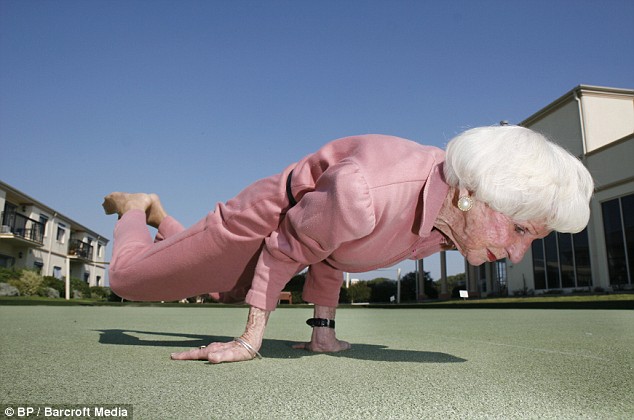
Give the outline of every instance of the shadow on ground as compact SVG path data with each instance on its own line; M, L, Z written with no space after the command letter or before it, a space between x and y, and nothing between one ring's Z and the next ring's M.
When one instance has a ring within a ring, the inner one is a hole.
M206 345L212 342L228 342L234 337L218 336L210 336L189 334L115 329L107 330L97 330L100 334L99 343L106 345L151 346L161 347L194 348ZM446 353L393 349L387 348L386 346L365 344L353 344L351 350L339 353L332 353L328 356L371 361L425 363L457 363L466 362L466 360ZM307 357L319 354L291 348L293 342L282 340L273 340L265 339L263 345L266 350L266 357L283 359Z

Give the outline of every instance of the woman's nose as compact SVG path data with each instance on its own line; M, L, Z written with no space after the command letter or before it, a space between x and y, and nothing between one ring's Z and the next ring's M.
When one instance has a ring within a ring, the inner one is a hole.
M519 263L523 258L525 254L528 250L532 244L532 240L524 239L526 240L520 240L513 244L508 250L509 258L512 263Z

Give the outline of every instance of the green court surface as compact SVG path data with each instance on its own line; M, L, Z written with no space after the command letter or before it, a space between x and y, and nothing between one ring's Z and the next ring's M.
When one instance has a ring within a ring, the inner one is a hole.
M337 315L337 336L353 343L353 350L335 355L315 354L290 348L292 343L310 338L310 329L303 321L312 315L312 308L280 308L271 315L262 352L264 359L232 364L213 365L200 361L171 361L168 354L219 340L229 340L243 331L248 309L217 306L191 307L0 306L1 333L0 338L0 404L131 404L135 419L375 419L476 418L631 419L634 412L634 310L464 309L394 309L340 308Z

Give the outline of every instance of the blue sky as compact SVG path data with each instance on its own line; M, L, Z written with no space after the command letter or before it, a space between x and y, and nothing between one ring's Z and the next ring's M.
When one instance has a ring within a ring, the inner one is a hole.
M165 1L152 0L72 1L0 1L0 179L111 239L115 218L102 215L102 197L112 190L158 192L170 213L187 225L194 223L219 201L226 201L255 179L273 174L334 138L363 133L393 134L442 148L451 137L469 127L496 124L501 120L518 123L579 84L634 88L634 4L631 0L579 1ZM449 252L449 275L463 271L462 257ZM438 257L431 257L425 263L433 278L439 278ZM395 270L355 277L395 276ZM401 264L404 274L415 269L412 261Z

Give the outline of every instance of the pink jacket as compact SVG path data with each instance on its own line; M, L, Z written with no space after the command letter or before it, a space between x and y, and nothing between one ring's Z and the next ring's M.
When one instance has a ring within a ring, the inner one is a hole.
M304 300L326 306L337 307L339 291L343 280L343 272L362 272L389 266L406 259L419 259L440 251L446 243L444 237L432 227L449 189L443 178L444 152L438 148L425 146L402 138L380 135L366 135L335 140L300 161L293 167L292 192L298 203L287 212L276 230L267 237L259 257L251 287L246 297L248 304L268 310L274 309L281 291L292 276L308 266L309 270L303 294Z

